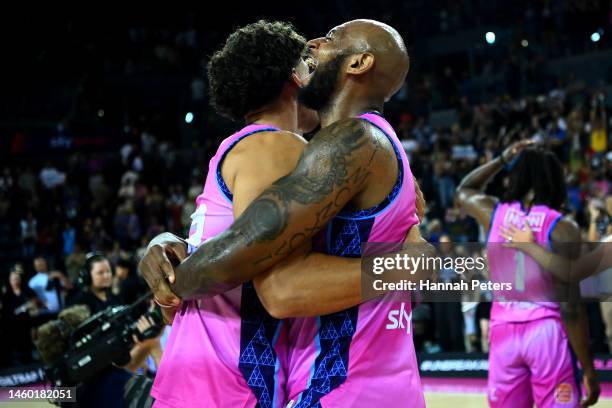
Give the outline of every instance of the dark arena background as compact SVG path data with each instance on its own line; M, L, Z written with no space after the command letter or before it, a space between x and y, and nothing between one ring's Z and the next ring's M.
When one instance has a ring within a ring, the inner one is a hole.
M397 133L427 203L420 234L431 243L485 242L488 234L456 202L455 192L468 172L496 158L514 142L529 138L547 146L562 164L567 194L562 212L576 220L583 241L600 242L612 234L612 0L387 0L353 1L332 0L304 2L219 2L214 4L126 7L97 4L83 10L26 10L2 13L0 80L0 406L52 406L46 400L15 402L15 389L50 390L49 369L43 362L44 333L36 329L45 324L67 342L66 327L48 323L71 304L87 304L92 312L107 310L90 325L94 335L105 321L113 327L113 336L141 346L142 358L123 359L123 372L132 375L134 404L145 407L144 397L154 380L171 328L162 326L160 313L146 299L137 309L109 312L106 306L131 305L150 290L137 267L151 240L164 231L188 238L197 196L201 194L210 161L221 141L244 126L219 116L210 105L206 64L236 28L263 19L288 21L307 39L325 36L332 27L357 18L374 19L394 27L402 35L410 57L410 70L401 89L385 104L384 115ZM430 407L487 407L490 296L484 293L477 299L459 296L446 302L414 302L412 310L412 332L426 404ZM581 284L589 325L589 345L601 390L597 406L612 407L612 305L602 296L588 297L594 289L588 282ZM507 172L501 172L488 184L487 194L501 197L508 188ZM91 274L92 251L108 260L112 276ZM92 280L101 279L112 301L94 294ZM101 370L107 370L111 351L98 352ZM412 406L408 400L394 406ZM216 406L202 400L201 407ZM89 398L96 392L90 383Z

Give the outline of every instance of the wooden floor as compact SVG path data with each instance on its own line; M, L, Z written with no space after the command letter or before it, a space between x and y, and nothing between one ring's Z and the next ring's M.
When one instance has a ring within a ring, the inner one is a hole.
M485 394L477 393L452 393L430 392L425 392L426 404L427 408L446 408L450 407L473 408L484 408L488 407ZM0 402L0 408L46 408L55 407L52 404L44 402ZM612 397L601 398L596 407L599 408L612 408Z
M484 408L488 407L485 395L473 394L468 394L434 393L426 393L425 396L427 408L446 408L450 407L473 408ZM16 408L48 408L55 406L51 404L42 402L38 403L32 403L24 402L14 403L0 402L0 407L3 408L7 407ZM599 408L612 408L612 399L600 400L596 407Z
M486 395L482 394L444 393L425 393L426 404L427 408L446 408L450 407L473 408L484 408L488 407L486 399ZM600 401L594 406L598 408L612 408L612 399L600 399Z

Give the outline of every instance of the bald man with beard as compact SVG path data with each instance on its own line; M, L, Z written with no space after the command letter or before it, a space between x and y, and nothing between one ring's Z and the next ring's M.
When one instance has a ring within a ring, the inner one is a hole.
M417 193L406 155L393 129L382 115L384 103L399 90L409 69L409 58L400 35L390 26L371 20L355 20L333 28L326 37L309 41L309 65L317 65L309 83L300 96L301 103L319 112L322 128L306 146L294 170L274 183L255 198L228 229L201 245L172 271L165 265L156 276L151 269L144 273L158 300L169 305L176 301L176 294L183 300L214 296L242 284L248 290L250 283L272 317L285 319L289 349L284 366L288 378L286 388L287 407L369 407L381 404L392 406L425 406L412 338L410 293L394 292L362 303L360 283L360 260L363 242L401 243L417 222ZM241 338L241 363L253 392L266 381L259 374L265 362L266 350L260 347L276 343L278 332L266 330L266 322L255 319L245 326ZM319 285L300 285L313 276L319 276Z

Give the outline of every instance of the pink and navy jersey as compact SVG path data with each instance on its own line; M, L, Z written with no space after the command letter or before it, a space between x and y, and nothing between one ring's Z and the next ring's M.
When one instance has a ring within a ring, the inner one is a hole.
M536 244L550 248L551 234L556 224L562 217L561 213L543 205L535 205L526 213L519 202L497 204L495 209L487 243L487 253L491 282L512 283L512 291L502 291L494 292L495 301L492 306L491 315L491 325L501 322L527 322L549 317L560 318L560 308L558 303L550 301L554 298L554 287L551 274L542 269L531 257L520 251L502 246L505 240L500 234L500 226L514 225L522 229L525 219L533 232Z
M298 318L289 320L289 337L287 399L288 407L362 407L383 406L406 406L423 407L424 403L412 337L410 296L408 292L396 292L340 312L314 318ZM313 239L313 247L315 251L343 257L361 257L362 243L369 242L402 243L410 227L417 223L415 186L406 155L393 129L383 117L374 113L359 115L384 134L392 144L396 154L399 172L396 184L386 199L375 207L355 212L342 211Z
M284 385L286 381L284 367L279 358L285 358L286 333L281 322L271 317L261 305L251 281L227 292L210 298L184 302L174 319L169 340L165 349L152 391L157 407L249 407L274 408L283 406L285 400ZM232 196L221 175L221 165L228 152L241 140L259 132L279 130L270 126L250 125L224 140L211 160L203 192L196 200L196 211L191 215L192 221L188 241L191 249L196 248L208 239L226 230L234 222Z

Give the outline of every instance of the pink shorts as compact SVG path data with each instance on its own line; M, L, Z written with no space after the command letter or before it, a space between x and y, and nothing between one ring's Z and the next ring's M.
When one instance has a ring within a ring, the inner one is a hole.
M571 408L580 406L580 389L578 385L576 368L564 327L558 319L546 318L530 322L520 323L497 322L490 328L490 343L488 389L488 400L491 407L531 408L534 402L538 408Z

